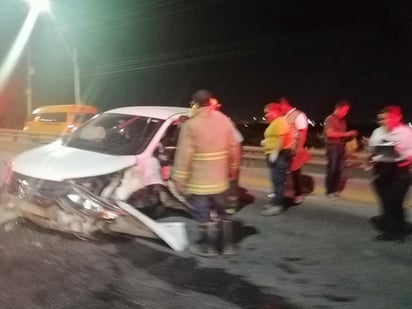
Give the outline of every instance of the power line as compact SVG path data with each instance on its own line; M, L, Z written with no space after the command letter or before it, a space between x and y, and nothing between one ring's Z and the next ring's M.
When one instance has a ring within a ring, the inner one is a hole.
M164 0L152 1L148 4L139 5L132 10L125 11L126 13L121 12L117 16L108 15L99 17L92 20L87 16L87 20L73 23L71 24L59 26L61 30L79 30L83 28L87 28L92 26L99 27L103 23L111 22L133 16L145 10L150 9L158 8L164 5L172 3L179 0L164 1Z
M188 1L192 5L181 5L185 3L178 0L173 0L166 2L159 2L154 5L138 8L137 8L132 11L125 14L119 15L114 17L110 17L100 18L100 20L91 21L87 21L76 23L70 25L62 26L62 30L78 30L85 29L89 32L99 32L111 29L125 26L137 23L151 19L164 17L177 14L186 11L192 10L218 2L220 2L223 0L208 0L201 2L197 1L194 5L192 1ZM149 10L169 6L176 3L180 3L180 8L156 14L148 15L131 20L132 19L125 20L126 17L132 17L139 14L143 14L145 10ZM110 25L106 24L113 23ZM100 25L102 24L107 26Z
M252 41L243 41L222 45L209 46L205 48L197 48L180 52L150 56L142 56L134 57L106 64L99 66L95 72L84 70L83 78L104 77L135 72L141 72L198 63L206 62L214 60L232 59L259 54L274 54L286 49L279 38L275 36L260 37ZM315 41L310 37L296 41L300 46L305 45L305 48L324 46L329 46L333 43L334 37L328 36L322 41ZM289 44L287 48L297 51L297 45L295 49ZM357 40L354 37L347 40ZM365 39L362 36L357 39Z

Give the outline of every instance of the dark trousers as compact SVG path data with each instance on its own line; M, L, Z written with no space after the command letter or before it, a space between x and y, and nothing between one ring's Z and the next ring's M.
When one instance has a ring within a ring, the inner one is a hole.
M193 209L195 219L200 223L206 223L210 221L210 210L215 209L219 219L226 219L226 213L225 209L226 203L226 193L217 193L219 194L201 195L197 195L193 194L189 196L188 200L191 205Z
M296 196L298 196L302 195L302 190L301 169L296 169L298 170L291 171L292 183L293 188L295 197Z
M227 208L225 209L237 209L238 207L239 202L238 185L238 178L235 180L231 180L230 183L229 188L226 192L226 196L227 202L225 207Z
M273 163L269 162L267 155L267 164L269 168L270 173L270 177L275 195L273 201L273 205L278 206L283 206L284 186L286 177L286 173L287 173L290 167L291 157L291 150L281 150L278 157L277 161Z
M345 146L342 144L326 144L326 155L327 159L326 174L325 182L326 190L326 194L334 193L339 191L338 186L343 171L345 156Z
M386 231L392 233L403 233L405 228L405 218L403 204L411 182L408 167L399 168L396 163L377 163L375 166L376 177L373 182L377 194L379 198L382 209L383 222L383 226Z

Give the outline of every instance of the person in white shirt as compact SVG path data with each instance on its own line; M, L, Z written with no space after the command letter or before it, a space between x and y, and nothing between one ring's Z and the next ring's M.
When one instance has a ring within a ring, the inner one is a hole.
M293 134L294 143L292 151L292 155L295 155L300 152L304 150L304 148L307 136L308 125L308 121L307 117L305 113L297 109L291 105L288 99L281 97L278 101L283 116L289 123L291 127ZM294 198L293 200L295 204L300 204L303 202L304 198L302 190L301 175L301 169L300 168L291 171L293 191L294 191Z
M369 144L372 155L371 160L374 166L374 173L373 184L381 204L382 214L379 216L371 218L371 223L382 232L376 239L390 241L403 241L410 231L410 229L405 219L403 204L411 183L410 167L412 163L412 128L402 123L402 113L399 106L388 106L379 113L381 127L374 130L369 140Z

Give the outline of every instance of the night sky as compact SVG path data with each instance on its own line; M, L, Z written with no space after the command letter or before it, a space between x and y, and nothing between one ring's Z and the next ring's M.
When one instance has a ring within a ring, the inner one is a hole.
M237 120L250 118L254 115L262 115L262 106L281 96L289 97L294 105L305 111L311 118L322 119L331 112L337 99L346 98L352 103L350 121L374 120L376 110L388 104L401 104L408 120L412 121L412 6L411 1L376 0L348 1L294 0L233 1L215 0L148 1L128 0L53 0L51 15L44 14L38 21L30 43L36 72L34 76L34 106L74 102L72 63L64 46L77 47L81 72L82 95L84 102L98 106L100 110L129 105L163 105L186 106L195 90L203 88L209 89L220 99L225 113ZM26 5L18 0L0 0L0 55L3 60L27 14ZM0 116L4 118L8 110L14 110L16 115L25 105L24 88L25 72L21 64L16 70L6 94L0 96L1 103Z

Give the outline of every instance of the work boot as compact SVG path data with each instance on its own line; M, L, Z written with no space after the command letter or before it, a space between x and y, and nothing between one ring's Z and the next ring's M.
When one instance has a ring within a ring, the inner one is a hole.
M211 256L214 256L218 254L217 247L218 243L218 239L219 231L218 222L214 221L207 223L208 246L208 251Z
M293 203L297 205L302 204L304 200L304 196L302 195L298 195L294 197Z
M270 206L272 207L268 208L261 212L261 215L264 216L275 216L280 214L283 210L282 206Z
M236 254L236 252L234 243L233 230L233 222L230 220L222 220L222 254L225 255L232 255Z
M369 221L372 226L379 231L383 231L383 232L387 231L388 227L388 221L385 215L378 215L380 216L375 216L370 218Z
M276 195L273 191L272 193L267 194L267 197L270 199L272 199L276 197Z
M189 247L189 251L193 254L205 257L211 257L217 255L217 235L218 231L216 222L210 222L208 223L198 224L198 228L199 238L197 242Z
M234 187L230 189L227 195L227 203L225 211L227 215L231 215L235 214L238 207L239 202L238 195L236 187Z
M225 211L226 214L229 215L234 215L236 212L236 208L226 208Z

